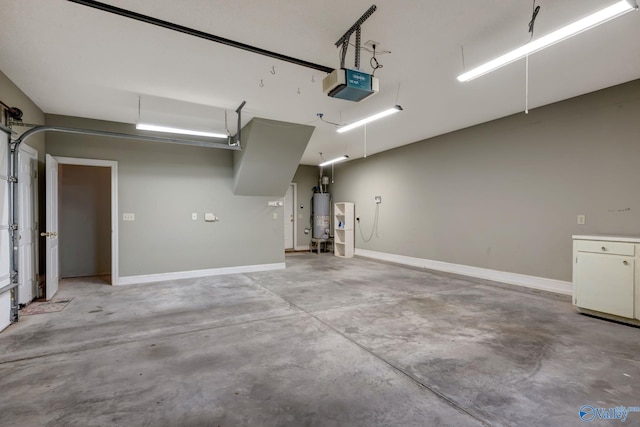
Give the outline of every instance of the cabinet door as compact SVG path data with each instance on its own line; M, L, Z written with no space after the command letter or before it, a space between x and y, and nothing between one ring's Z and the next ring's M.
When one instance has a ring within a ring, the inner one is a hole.
M581 252L577 253L577 262L575 266L576 296L576 306L629 318L634 318L634 281L635 259L631 257L595 254Z

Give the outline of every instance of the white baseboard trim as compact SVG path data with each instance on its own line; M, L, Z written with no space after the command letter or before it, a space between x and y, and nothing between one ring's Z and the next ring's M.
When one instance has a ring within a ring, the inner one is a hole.
M271 263L273 264L251 265L198 270L188 271L174 272L155 274L119 277L118 285L126 285L148 283L195 278L220 275L248 273L255 272L285 269L285 263Z
M355 248L355 255L378 260L396 263L409 266L434 270L452 273L519 286L566 295L572 295L572 283L564 281L520 274L500 271L470 266L405 256L361 249Z

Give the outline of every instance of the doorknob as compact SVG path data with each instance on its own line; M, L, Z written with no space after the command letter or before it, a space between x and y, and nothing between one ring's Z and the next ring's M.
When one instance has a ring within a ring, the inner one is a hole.
M48 232L44 232L40 233L40 236L45 237L49 237L50 235L50 233Z

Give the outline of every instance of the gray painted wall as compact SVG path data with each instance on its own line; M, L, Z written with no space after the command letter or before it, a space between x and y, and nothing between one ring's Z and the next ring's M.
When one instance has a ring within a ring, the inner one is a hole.
M62 278L73 277L93 276L111 273L111 169L104 167L94 167L74 165L59 165L59 218L60 274Z
M281 214L276 221L272 219L273 208L267 207L268 197L233 196L233 158L232 151L129 140L121 140L48 132L46 142L47 153L58 156L112 160L118 161L119 241L120 277L193 270L284 262L284 230ZM63 116L47 115L47 124L135 133L134 125L130 125ZM204 212L216 213L221 222L205 223ZM135 213L135 221L122 221L122 213ZM198 213L198 221L191 220L191 213Z
M376 251L569 281L571 277L572 234L599 234L640 235L640 166L640 80L632 82L530 111L529 115L519 114L336 166L336 181L333 187L334 200L356 202L356 216L361 218L362 235L356 227L356 247ZM362 234L368 238L374 227L375 195L382 195L377 233L368 244L363 241ZM577 225L578 214L586 214L586 225Z

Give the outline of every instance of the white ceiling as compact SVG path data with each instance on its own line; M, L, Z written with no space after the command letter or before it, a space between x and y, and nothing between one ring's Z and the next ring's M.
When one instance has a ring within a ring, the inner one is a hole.
M527 29L533 2L508 0L436 1L412 0L376 0L377 10L362 26L362 41L376 40L381 48L392 52L377 56L384 68L378 70L380 93L359 103L329 98L321 92L323 73L61 0L0 0L0 69L45 112L129 123L141 121L175 120L174 125L203 125L220 130L224 125L224 110L229 113L229 129L235 134L235 108L246 99L243 123L255 116L297 123L313 123L317 128L301 161L305 164L319 164L321 151L326 159L347 153L352 158L363 157L365 137L362 129L338 135L332 125L316 121L318 112L327 120L346 124L399 103L405 111L368 126L366 140L368 155L525 110L525 69L523 60L468 83L459 83L455 77L463 71L463 58L467 70L529 40ZM371 5L373 0L335 0L313 1L289 0L106 0L102 2L275 52L335 68L339 66L338 51L334 44ZM529 60L529 109L640 78L640 12L630 13L531 56ZM535 36L541 36L618 0L538 0L541 10L536 21ZM369 70L370 53L362 51L362 69ZM353 67L354 47L350 47L346 64Z

